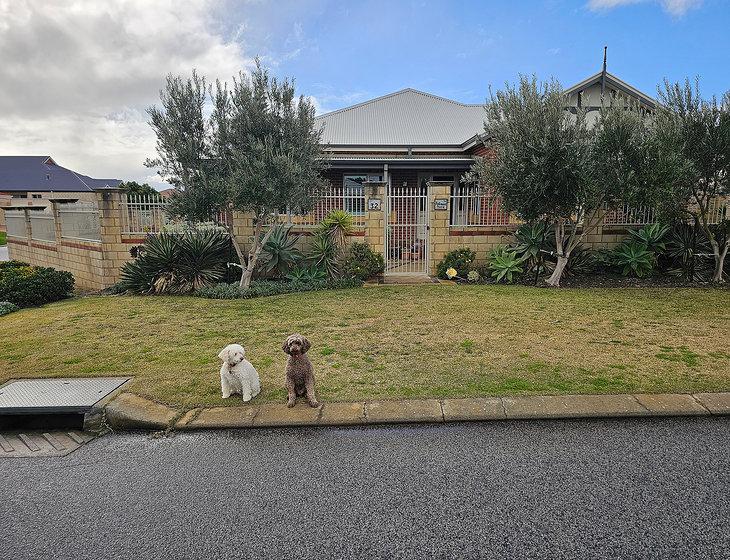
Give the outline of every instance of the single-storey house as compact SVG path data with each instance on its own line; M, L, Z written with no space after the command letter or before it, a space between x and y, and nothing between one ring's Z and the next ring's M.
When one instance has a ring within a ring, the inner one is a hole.
M434 265L449 250L466 245L482 250L505 243L515 227L513 218L503 210L498 199L485 192L461 183L460 179L473 163L474 157L488 153L483 138L485 112L483 104L466 104L409 88L319 116L316 122L322 127L324 144L331 163L328 177L332 188L330 195L323 199L316 213L321 214L336 206L361 217L380 203L384 212L382 244L369 242L384 252L387 274L434 274ZM599 109L602 93L608 100L614 93L633 99L646 112L652 112L657 104L652 98L603 70L566 90L566 110L582 107L593 120ZM366 188L370 184L378 194L366 208ZM436 210L439 217L430 216Z

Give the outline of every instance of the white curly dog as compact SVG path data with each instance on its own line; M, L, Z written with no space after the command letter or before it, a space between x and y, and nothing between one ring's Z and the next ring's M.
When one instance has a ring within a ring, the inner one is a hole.
M220 372L222 397L227 398L234 394L240 394L244 402L248 402L260 392L260 381L258 373L251 363L245 359L245 349L240 344L229 344L217 355L223 362Z

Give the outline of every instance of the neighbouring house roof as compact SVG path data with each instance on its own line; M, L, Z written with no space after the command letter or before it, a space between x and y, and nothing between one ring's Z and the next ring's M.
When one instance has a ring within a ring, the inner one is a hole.
M652 109L656 108L657 103L655 99L630 85L614 75L606 72L606 87L615 89L622 93L637 98ZM565 90L565 95L569 95L580 92L587 89L596 84L600 84L602 72L599 72L572 86Z
M49 156L0 156L0 192L16 192L20 191L45 192L89 192L99 188L118 186L122 182L118 179L95 179L60 166Z
M323 143L333 146L343 145L390 146L460 146L482 131L485 112L482 104L468 105L409 88L319 116L316 120L323 128Z

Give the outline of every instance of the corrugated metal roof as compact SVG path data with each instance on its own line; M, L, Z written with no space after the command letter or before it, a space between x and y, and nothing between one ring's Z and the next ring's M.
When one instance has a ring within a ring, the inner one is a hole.
M0 156L0 192L36 191L41 192L88 192L98 188L118 186L122 182L118 179L96 179L80 174L56 164L50 156Z
M483 105L468 105L409 88L356 105L319 116L316 121L324 126L323 142L335 145L412 146L459 146L482 132L485 113Z

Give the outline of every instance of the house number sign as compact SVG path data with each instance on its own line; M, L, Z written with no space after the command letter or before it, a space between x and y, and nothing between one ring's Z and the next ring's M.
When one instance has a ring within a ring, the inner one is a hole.
M368 210L373 211L377 211L381 210L381 199L371 198L368 201Z
M435 199L434 202L434 209L437 210L447 210L448 208L448 199Z

